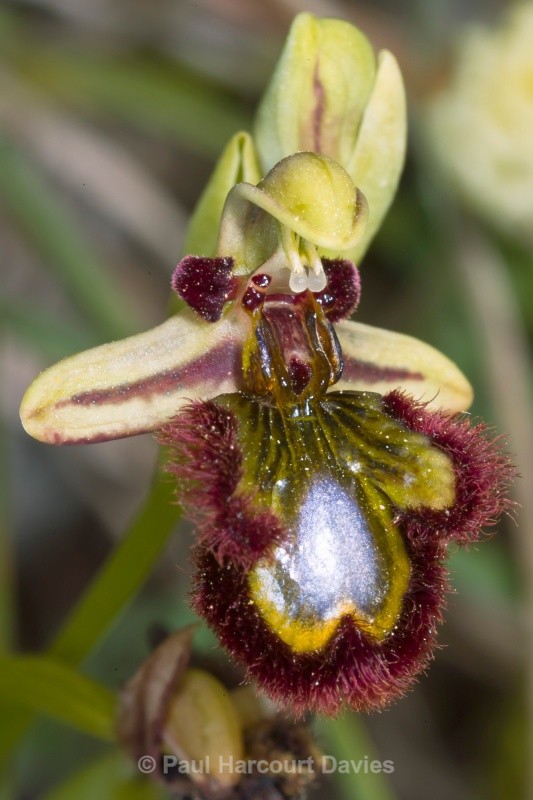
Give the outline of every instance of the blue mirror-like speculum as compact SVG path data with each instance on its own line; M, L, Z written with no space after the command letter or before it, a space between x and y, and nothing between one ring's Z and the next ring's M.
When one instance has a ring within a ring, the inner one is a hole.
M394 625L408 581L409 573L408 560L400 538L390 521L388 527L380 529L370 523L364 496L352 488L351 493L330 477L319 476L304 496L288 542L277 547L272 555L261 560L250 575L250 595L268 625L296 652L309 652L323 647L332 636L343 616L350 616L375 639L382 638Z

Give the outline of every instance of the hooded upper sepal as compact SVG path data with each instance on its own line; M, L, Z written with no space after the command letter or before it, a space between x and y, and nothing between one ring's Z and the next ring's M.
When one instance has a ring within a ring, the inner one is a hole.
M384 395L396 389L403 390L418 400L423 400L430 409L443 409L454 412L465 411L470 407L473 397L472 387L464 375L454 363L433 347L410 336L377 328L348 320L343 320L336 325L336 332L342 349L344 366L342 376L336 386L336 390L352 390L377 392Z
M230 315L213 324L198 319L188 312L182 312L155 328L123 340L100 346L66 358L40 374L26 392L21 405L20 413L23 426L30 435L43 442L55 444L89 443L125 437L157 429L171 418L187 400L204 399L224 391L238 391L240 378L244 320L239 323Z

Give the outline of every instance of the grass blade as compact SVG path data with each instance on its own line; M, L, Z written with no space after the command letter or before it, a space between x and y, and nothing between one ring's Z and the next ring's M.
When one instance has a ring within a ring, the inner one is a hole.
M104 266L92 255L90 247L67 211L55 196L52 190L12 143L4 137L0 137L0 198L16 220L26 231L50 268L103 339L121 338L135 331L134 315L127 307L127 299L110 278Z

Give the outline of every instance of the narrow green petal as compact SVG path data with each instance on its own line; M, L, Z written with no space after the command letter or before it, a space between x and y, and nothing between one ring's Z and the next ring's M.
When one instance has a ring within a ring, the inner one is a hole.
M362 115L373 86L376 70L374 53L368 40L358 29L346 22L333 19L318 19L306 12L296 17L271 82L258 111L254 133L265 173L285 156L298 151L311 151L326 154L345 166L353 151Z
M465 411L470 407L473 397L472 387L457 366L436 349L412 337L350 321L343 321L335 326L343 354L344 368L342 378L335 386L336 390L372 391L384 394L395 389L404 390L416 398L428 402L430 408L441 408L454 412Z
M226 197L234 185L242 181L252 184L257 184L262 177L253 141L247 132L238 132L228 143L217 163L213 173L197 204L190 220L183 253L192 253L211 257L215 255L219 224Z
M240 325L232 318L227 317L214 324L201 321L184 311L150 331L119 341L97 347L65 359L41 373L25 393L20 410L22 423L28 433L40 441L56 444L93 442L119 438L157 429L175 414L184 402L236 390L236 376L241 354L242 332Z
M387 51L382 51L379 55L379 66L375 84L363 117L355 148L351 156L344 165L354 182L365 195L369 206L369 216L367 225L359 242L346 256L357 263L365 253L371 240L379 228L395 194L405 159L407 124L405 94L401 74L395 58Z

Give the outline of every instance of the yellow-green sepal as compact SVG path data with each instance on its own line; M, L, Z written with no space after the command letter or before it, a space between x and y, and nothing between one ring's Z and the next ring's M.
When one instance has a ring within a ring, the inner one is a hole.
M401 73L396 60L389 51L381 51L378 58L378 69L374 86L362 119L354 150L344 166L354 182L365 195L369 206L368 222L361 238L353 249L345 253L345 257L358 264L378 230L395 194L404 164L407 138L407 118L405 94Z

